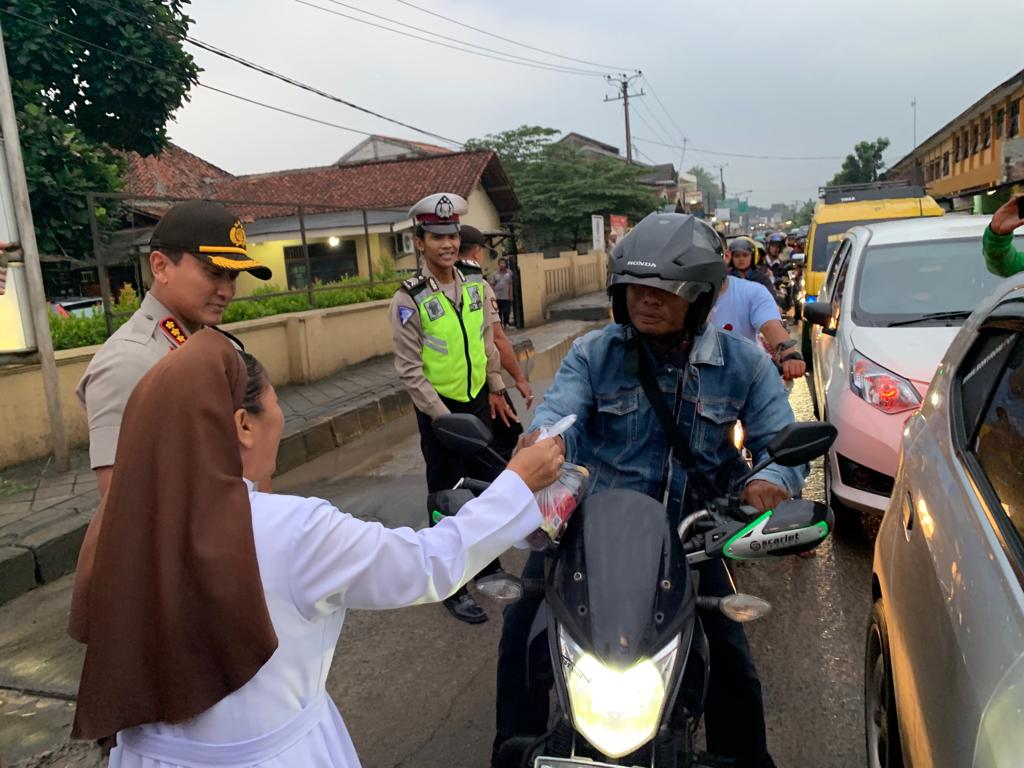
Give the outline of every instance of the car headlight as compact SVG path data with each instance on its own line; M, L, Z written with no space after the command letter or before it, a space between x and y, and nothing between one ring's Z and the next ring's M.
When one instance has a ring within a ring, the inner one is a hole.
M678 635L651 659L645 659L626 669L616 669L606 665L590 653L584 652L563 627L559 626L560 653L575 727L592 745L611 758L618 758L636 750L656 735L680 641Z
M869 404L888 414L893 414L918 408L922 401L915 387L907 380L870 360L853 350L850 360L850 384L851 390Z

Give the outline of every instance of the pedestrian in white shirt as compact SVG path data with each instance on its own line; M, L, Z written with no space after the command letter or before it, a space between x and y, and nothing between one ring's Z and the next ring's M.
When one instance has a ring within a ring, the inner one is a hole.
M352 517L319 499L260 493L247 478L272 475L284 419L262 367L214 330L201 330L147 373L133 391L125 411L110 490L99 513L103 515L89 573L76 579L70 626L71 635L87 645L73 732L78 738L118 735L109 763L114 768L238 767L360 766L340 713L325 692L326 679L347 608L392 608L440 600L453 593L487 563L545 523L532 494L557 479L563 458L555 440L521 451L485 493L430 530L392 529Z

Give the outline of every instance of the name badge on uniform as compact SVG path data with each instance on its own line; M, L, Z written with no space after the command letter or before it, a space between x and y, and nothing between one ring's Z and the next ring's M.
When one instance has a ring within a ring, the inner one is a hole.
M428 316L431 321L436 321L444 315L445 310L439 299L435 297L428 300L424 305L426 309Z
M468 289L470 300L470 311L479 311L482 307L482 299L479 285L469 285Z

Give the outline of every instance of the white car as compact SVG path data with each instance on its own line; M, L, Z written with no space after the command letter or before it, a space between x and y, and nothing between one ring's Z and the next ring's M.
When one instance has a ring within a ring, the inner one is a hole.
M815 302L805 305L805 319L815 325L811 332L813 372L812 392L819 417L836 425L839 435L825 460L825 485L829 504L837 511L884 512L893 488L903 423L919 406L940 361L965 319L1002 280L987 270L982 251L982 236L989 217L953 215L943 217L911 219L853 227L843 238L827 268L826 280Z

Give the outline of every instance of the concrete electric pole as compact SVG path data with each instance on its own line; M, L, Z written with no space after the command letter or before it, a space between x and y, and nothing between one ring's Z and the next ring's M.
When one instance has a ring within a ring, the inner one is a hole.
M68 471L70 464L60 398L58 376L49 324L47 307L28 189L25 174L1 25L0 28L0 129L10 181L20 242L29 290L29 299L38 352L43 376L44 390L51 430L53 454L58 471Z
M604 102L621 100L623 102L625 127L626 155L627 162L631 164L633 160L633 155L629 107L629 99L646 95L643 90L638 93L629 94L629 86L633 81L642 76L642 72L638 72L632 76L624 74L615 77L608 75L604 78L610 84L615 84L619 89L620 95L613 98L605 97Z

